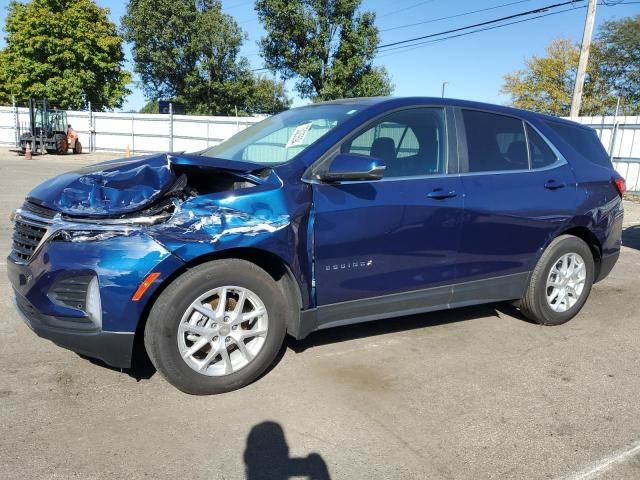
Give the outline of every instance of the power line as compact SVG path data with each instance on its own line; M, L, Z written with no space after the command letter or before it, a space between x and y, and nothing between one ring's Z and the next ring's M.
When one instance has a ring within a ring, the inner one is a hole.
M391 31L425 24L438 22L439 21L451 19L469 15L497 9L512 5L519 4L532 1L530 0L520 0L491 7L465 12L457 14L413 23L396 26L378 30L381 32Z
M432 34L407 40L392 43L379 46L378 49L393 46L395 48L386 48L378 58L382 58L406 52L432 44L481 32L488 31L512 25L523 23L534 20L571 11L575 11L586 8L586 4L558 11L546 13L523 19L483 28L435 39L409 45L404 44L419 39L425 39L457 32L480 26L491 24L537 12L541 13L552 8L584 1L585 0L574 0L535 9L530 11L512 15L477 24ZM614 3L607 3L607 0L600 0L605 6L640 4L640 1L631 1L619 0ZM492 7L474 12L468 12L452 16L451 18L510 5L524 2L529 0L522 0ZM254 72L266 71L270 68L263 67L251 70Z
M562 10L539 15L529 18L509 22L502 24L483 28L467 32L460 33L441 38L426 41L411 45L404 45L386 50L378 58L382 58L413 50L432 44L438 43L455 38L462 37L485 31L488 31L512 25L523 23L534 20L571 11L576 11L584 8L587 6L580 6L575 8L570 8Z
M418 2L403 8L396 9L392 11L379 15L378 18L382 18L385 17L409 10L414 8L428 3L431 3L436 0L425 0Z
M518 13L495 19L466 26L435 33L412 38L399 41L393 42L378 46L378 50L385 48L409 43L417 41L457 32L487 25L493 24L520 17L532 15L537 13L541 13L558 7L584 1L586 0L571 0L527 11Z
M577 11L586 8L586 5L582 5L540 15L538 15L533 17L484 28L436 39L426 41L410 45L404 45L398 46L384 50L381 55L376 58L383 58L423 47L432 44L451 39L500 28L516 24L524 23L530 21L554 15L571 11ZM619 3L614 4L617 5L631 5L640 4L640 1L625 1L623 0ZM615 6L607 4L603 4L607 6ZM395 52L393 53L387 53L388 52Z

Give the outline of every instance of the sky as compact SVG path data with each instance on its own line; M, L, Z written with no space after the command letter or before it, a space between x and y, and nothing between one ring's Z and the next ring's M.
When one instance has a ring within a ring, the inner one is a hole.
M554 9L567 11L537 19L474 34L428 44L418 48L394 50L378 54L374 64L386 67L395 86L394 96L440 96L445 81L447 97L469 99L486 102L504 104L508 102L508 98L500 93L504 75L523 67L526 57L544 54L544 48L552 40L561 37L569 38L577 42L581 41L586 13L586 1ZM395 0L363 0L362 9L375 11L382 45L471 25L566 1L562 0ZM225 13L231 14L248 35L241 54L247 57L255 69L263 67L257 42L265 34L253 9L254 0L222 0ZM640 14L640 3L629 0L601 0L596 13L596 28L605 21ZM97 4L110 10L110 18L118 25L128 3L123 0L96 0ZM137 84L131 84L133 93L128 97L122 110L138 110L147 102ZM286 85L296 107L309 102L295 97L292 81ZM3 25L9 0L0 0L0 16ZM130 46L126 45L127 68L132 71ZM440 20L442 18L490 8L486 11Z

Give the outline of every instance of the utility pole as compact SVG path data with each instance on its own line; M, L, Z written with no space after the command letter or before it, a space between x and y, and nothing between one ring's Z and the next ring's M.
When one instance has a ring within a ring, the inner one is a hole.
M579 62L574 88L570 116L574 117L579 116L582 98L585 75L588 63L589 54L595 20L597 0L589 0L589 2L585 24Z

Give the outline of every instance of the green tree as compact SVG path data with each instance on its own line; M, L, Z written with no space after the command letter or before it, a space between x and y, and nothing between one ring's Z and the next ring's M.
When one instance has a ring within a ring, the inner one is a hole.
M600 28L595 40L592 45L585 79L581 115L596 115L613 114L616 108L618 96L622 98L623 112L631 115L640 114L640 15L638 17L606 22ZM569 115L580 50L579 46L568 39L558 39L547 45L545 56L533 56L525 60L525 68L506 75L501 91L510 96L512 105L517 107L560 116Z
M132 43L135 68L142 81L145 95L152 100L171 98L184 104L189 113L228 115L235 113L236 109L243 114L280 111L289 107L290 101L286 96L283 84L254 75L246 58L240 57L239 52L245 38L241 29L232 17L223 13L220 0L131 0L122 21L125 38Z
M140 109L138 113L157 114L159 113L159 106L157 101L155 100L150 100Z
M102 110L119 107L128 93L127 85L131 79L130 74L123 68L124 58L122 47L123 39L118 35L116 25L108 20L108 9L100 8L92 0L32 0L27 3L19 3L14 0L9 5L5 28L6 34L6 47L0 54L0 97L4 102L12 94L22 103L31 97L45 97L62 108L84 108L90 100L94 108Z
M260 42L261 52L268 69L286 79L295 79L297 92L304 98L319 100L365 96L389 95L393 89L388 74L384 68L372 66L379 40L378 30L375 24L375 13L368 11L359 11L361 0L256 0L256 10L267 34Z
M0 49L0 105L7 105L11 103L11 92L9 88L8 81L6 77L5 69L1 67L6 63L4 51Z
M640 114L640 15L619 20L604 22L600 28L596 39L600 55L597 59L600 73L606 84L614 90L616 94L622 97L624 101L625 110L631 114Z

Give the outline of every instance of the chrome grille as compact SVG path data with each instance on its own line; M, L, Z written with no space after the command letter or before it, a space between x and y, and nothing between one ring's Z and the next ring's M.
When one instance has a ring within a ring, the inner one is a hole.
M51 210L26 202L21 209L16 212L14 225L12 249L11 255L14 260L21 263L25 263L29 261L45 235L48 227L52 222L55 212Z
M26 201L21 208L22 211L30 213L35 215L35 216L50 220L54 218L57 213L56 211L45 207L43 207L29 201Z

